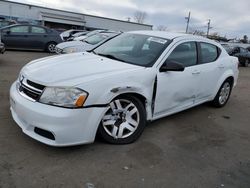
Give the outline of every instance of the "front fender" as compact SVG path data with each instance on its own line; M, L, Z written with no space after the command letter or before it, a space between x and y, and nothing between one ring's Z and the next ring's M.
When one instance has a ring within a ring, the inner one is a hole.
M148 118L152 117L150 108L152 102L153 88L155 80L155 72L150 69L141 71L137 71L132 73L119 75L116 77L109 77L98 80L82 85L81 88L88 92L89 94L88 98L87 98L85 106L106 106L114 99L120 95L125 94L136 94L142 96L146 99L146 105L145 103Z

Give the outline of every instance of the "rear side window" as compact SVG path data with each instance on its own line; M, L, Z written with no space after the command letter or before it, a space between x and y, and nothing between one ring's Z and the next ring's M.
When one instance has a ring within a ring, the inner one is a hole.
M201 62L202 64L207 63L213 62L217 59L219 55L219 51L218 47L212 44L206 43L200 43L201 51Z
M186 67L196 65L197 63L197 53L196 42L186 42L179 45L174 49L170 55L169 54L168 60L175 61L181 64Z
M33 33L42 34L46 33L45 29L40 27L36 27L32 26L31 29L32 34Z

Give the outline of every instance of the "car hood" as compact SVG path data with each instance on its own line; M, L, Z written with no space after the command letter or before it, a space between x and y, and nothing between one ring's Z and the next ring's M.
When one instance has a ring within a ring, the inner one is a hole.
M71 41L67 42L63 42L58 44L57 47L61 49L68 48L66 47L71 47L80 46L84 44L84 42L80 41Z
M53 85L62 86L70 86L79 84L93 80L97 79L101 79L106 76L110 76L121 73L143 69L143 67L138 66L125 63L107 58L95 55L91 53L83 52L85 53L77 53L62 55L57 55L40 59L33 61L28 64L21 70L21 74L25 77L35 82L48 86L55 86Z

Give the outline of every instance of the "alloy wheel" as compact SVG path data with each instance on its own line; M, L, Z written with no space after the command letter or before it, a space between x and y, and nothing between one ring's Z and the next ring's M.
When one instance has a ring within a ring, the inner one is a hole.
M248 67L249 65L249 59L246 59L245 62L245 67Z
M115 139L123 139L128 137L134 133L138 127L140 122L140 116L139 111L135 105L130 101L126 99L117 99L110 103L109 107L102 119L102 125L106 133Z
M231 87L229 82L225 82L222 87L220 91L219 99L219 103L222 105L227 102L228 98L230 94Z
M53 43L52 43L48 45L48 51L51 52L55 52L55 47L57 46Z

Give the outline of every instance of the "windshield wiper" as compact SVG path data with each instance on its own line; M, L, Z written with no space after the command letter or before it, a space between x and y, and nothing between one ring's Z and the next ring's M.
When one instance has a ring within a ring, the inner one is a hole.
M98 54L92 49L90 50L86 50L86 52L95 54L96 55Z
M86 42L84 43L91 44L89 42L84 39L80 41L84 42Z
M116 60L123 62L127 62L118 58L113 55L109 54L105 54L97 53L95 54L97 55L109 58L115 60Z

